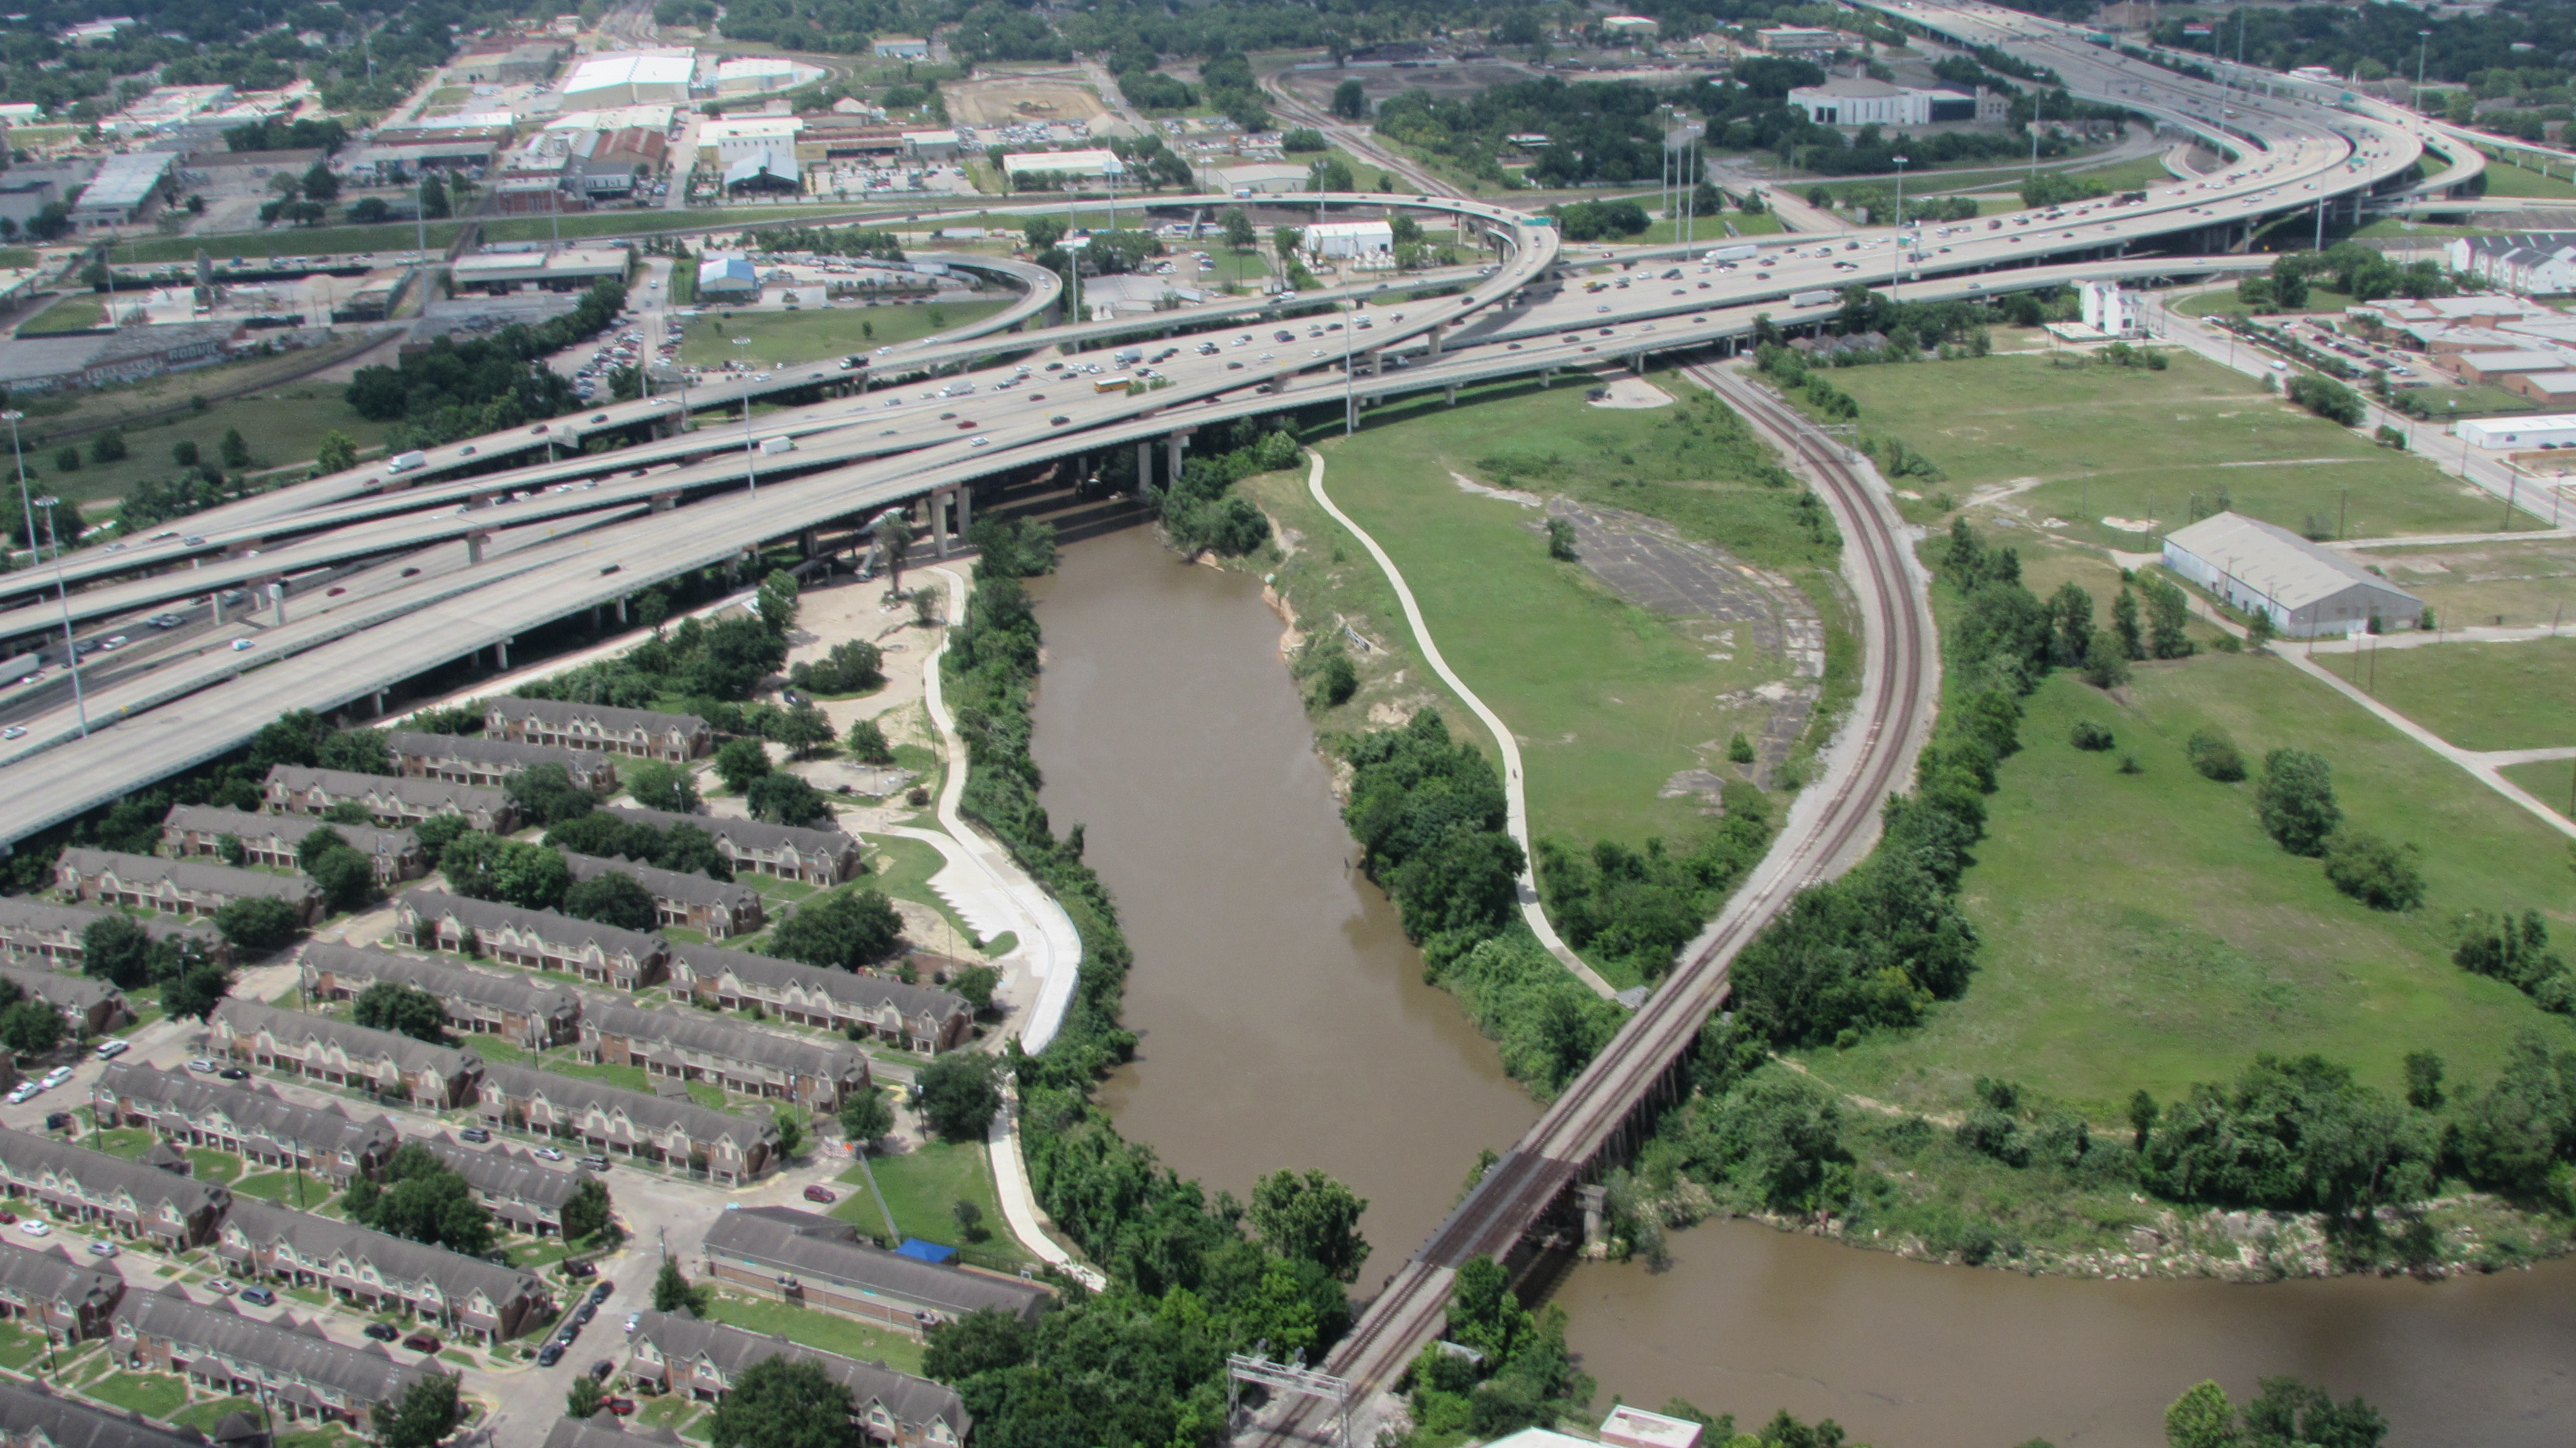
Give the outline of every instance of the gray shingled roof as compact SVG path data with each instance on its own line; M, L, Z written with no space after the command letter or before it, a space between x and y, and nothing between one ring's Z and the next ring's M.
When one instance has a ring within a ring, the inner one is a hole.
M1033 1283L993 1277L873 1248L804 1234L791 1224L738 1212L720 1213L707 1231L704 1244L709 1256L733 1256L822 1280L871 1288L959 1315L990 1307L1015 1316L1028 1317L1051 1297L1046 1288Z
M455 759L487 764L502 764L526 767L543 764L561 764L571 771L585 772L597 768L598 754L555 746L507 740L483 735L450 735L396 730L387 736L388 749L396 758Z
M11 1439L41 1433L41 1440L58 1448L202 1448L202 1439L139 1422L120 1412L113 1412L50 1392L44 1385L0 1379L0 1436Z
M752 1365L780 1356L814 1364L849 1389L863 1415L869 1403L880 1403L908 1436L937 1419L951 1424L956 1442L966 1441L971 1420L958 1394L946 1385L870 1363L797 1345L783 1336L766 1336L730 1326L647 1309L641 1312L631 1342L650 1341L667 1362L676 1367L702 1358L713 1364L729 1383Z
M145 886L167 879L183 890L241 897L267 896L299 904L315 894L318 887L308 879L234 867L193 859L177 859L76 847L64 849L61 857L87 879L112 869L121 881Z
M238 998L227 998L217 1008L214 1018L230 1023L237 1035L254 1035L264 1029L277 1039L299 1045L314 1039L338 1043L352 1058L369 1060L390 1057L405 1073L432 1069L443 1077L452 1077L481 1063L472 1051L436 1045L399 1033L361 1027L347 1021L286 1010Z
M548 1168L531 1155L514 1152L505 1147L482 1149L466 1146L446 1136L413 1137L404 1144L424 1147L457 1172L476 1192L488 1197L518 1200L557 1210L572 1198L589 1174L579 1171Z
M372 1149L390 1150L399 1140L399 1132L387 1117L363 1123L336 1109L310 1107L286 1099L265 1088L164 1071L141 1062L114 1061L105 1066L93 1088L93 1095L110 1095L125 1102L193 1122L214 1111L233 1123L242 1136L302 1147L306 1153L362 1159Z
M27 967L0 965L0 979L16 986L29 997L43 1000L60 1008L68 1008L85 1014L110 998L122 1000L122 992L109 983L90 977Z
M254 1244L285 1242L307 1259L327 1260L343 1255L374 1264L379 1273L400 1282L432 1281L452 1304L462 1304L478 1291L499 1309L518 1299L539 1297L546 1291L536 1274L330 1218L292 1210L254 1198L236 1199L223 1224L228 1237L236 1228Z
M908 1019L925 1015L937 1022L972 1011L966 1000L952 992L736 950L710 944L675 942L671 950L675 958L687 961L698 974L713 977L729 971L744 981L782 989L794 984L837 1000L876 1011L890 1002Z
M705 1108L687 1100L674 1100L612 1086L593 1080L496 1063L485 1066L485 1090L519 1101L538 1094L569 1110L595 1105L607 1111L621 1111L631 1120L652 1130L682 1129L694 1140L711 1140L728 1135L745 1144L775 1138L775 1123Z
M550 943L568 947L594 941L613 954L624 953L643 961L665 954L668 943L658 935L622 929L550 911L527 909L499 902L489 902L428 890L413 890L401 896L401 905L426 920L451 915L471 929L514 929L533 932Z
M121 912L97 906L62 903L26 896L0 896L0 930L42 933L68 929L75 938L99 920ZM146 932L156 940L168 936L194 937L210 943L221 939L214 927L192 919L155 915L140 920Z
M370 825L333 824L315 815L279 815L200 805L173 805L165 816L164 827L219 835L229 833L246 838L273 836L291 844L300 844L306 836L326 827L335 831L355 849L373 855L398 855L415 852L420 848L416 834L408 828L385 829Z
M665 869L619 857L594 857L566 851L561 853L573 880L577 882L612 873L625 874L639 881L654 897L723 908L739 912L760 900L759 891L744 883L716 881L702 874Z
M720 839L728 838L751 849L768 850L791 846L809 855L829 855L855 848L858 842L846 832L771 824L742 818L689 814L626 806L611 806L607 812L619 818L665 830L680 824L690 825Z
M221 1208L232 1196L226 1187L181 1176L37 1134L0 1127L0 1164L19 1180L32 1180L49 1171L78 1183L89 1194L103 1196L123 1192L131 1195L141 1213L153 1217L165 1201L186 1218L210 1207Z
M515 696L498 696L485 700L487 720L495 711L507 718L533 718L557 727L574 721L593 720L606 728L620 730L642 727L657 733L674 727L689 733L703 731L709 726L698 716Z
M156 1292L130 1292L113 1314L119 1322L131 1322L138 1333L178 1345L185 1357L190 1349L257 1365L283 1376L327 1387L369 1404L396 1401L414 1382L434 1371L427 1366L398 1363L378 1344L362 1349L343 1346L323 1336L318 1327L300 1326L290 1314L265 1323L240 1314L228 1300L212 1304L193 1303L176 1283ZM326 1221L298 1215L304 1221Z
M76 1310L84 1306L103 1306L122 1291L122 1278L116 1273L76 1263L60 1245L38 1250L11 1242L0 1242L0 1285L20 1301L60 1302Z
M413 808L427 812L497 812L510 806L506 792L495 787L467 785L424 777L390 776L280 764L272 767L263 785L281 784L298 792L316 787L335 797L352 798L375 792L385 793Z
M640 1430L632 1435L622 1429L622 1420L611 1414L601 1413L587 1419L559 1417L545 1439L542 1448L643 1448L650 1444L657 1448L677 1441L663 1435Z
M647 1011L611 1002L586 1009L582 1023L585 1036L610 1035L651 1042L666 1042L676 1047L758 1064L803 1075L835 1079L865 1064L865 1054L852 1044L778 1035L698 1010Z
M343 978L398 982L436 995L543 1019L565 1012L579 1013L580 998L570 987L523 975L507 975L474 969L442 959L426 959L388 951L310 941L302 947L300 958Z

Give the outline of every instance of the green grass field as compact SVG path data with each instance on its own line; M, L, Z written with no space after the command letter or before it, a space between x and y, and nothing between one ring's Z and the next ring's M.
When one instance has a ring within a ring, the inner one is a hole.
M106 299L93 293L81 292L62 297L40 313L17 326L17 335L30 337L77 331L103 326L106 321Z
M272 1171L243 1177L231 1183L233 1193L265 1199L301 1211L316 1210L333 1196L328 1184L310 1175L300 1177L294 1172Z
M2500 771L2505 777L2563 816L2576 820L2576 761L2562 759L2505 767Z
M2576 637L2503 643L2454 643L2399 649L2380 648L2373 660L2361 654L2366 680L2376 698L2461 748L2486 751L2576 745ZM2337 656L2328 665L2339 675L2348 675L2353 659Z
M983 1144L934 1141L897 1155L871 1157L870 1168L899 1229L906 1236L951 1246L969 1246L1014 1257L1022 1254L1002 1214L988 1153ZM847 1190L831 1214L872 1233L882 1228L883 1216L856 1163L837 1179ZM982 1214L983 1241L966 1243L952 1210L959 1200L973 1202Z
M230 1153L206 1148L187 1148L187 1154L190 1165L190 1175L197 1180L217 1184L232 1184L242 1173L244 1164L241 1158Z
M185 1380L174 1375L155 1373L121 1372L83 1388L85 1395L119 1408L140 1412L147 1417L165 1420L188 1403L188 1390Z
M701 316L688 321L679 356L684 363L715 368L740 356L760 366L806 363L911 340L981 319L1005 307L1006 302L978 302L873 306L840 305L787 311L761 311ZM748 347L736 347L734 338L750 337Z
M2374 548L2359 556L2362 561L2380 567L2392 581L2423 598L2443 623L2531 625L2576 620L2576 539L2530 535L2514 541L2498 534L2494 541L2458 546Z
M919 1375L924 1344L897 1331L872 1326L825 1311L717 1293L713 1296L707 1316L712 1320L761 1334L781 1334L802 1345L863 1361L881 1361L894 1370Z
M149 1128L121 1127L95 1132L83 1139L82 1144L91 1149L108 1153L127 1160L139 1160L159 1138Z
M1978 970L1961 1001L1937 1007L1922 1030L1812 1057L1814 1070L1841 1087L1921 1110L1958 1107L1978 1074L2012 1078L2111 1123L2136 1088L2170 1101L2194 1082L2232 1079L2256 1052L2323 1053L2380 1088L2400 1087L2405 1053L2434 1049L2463 1082L2491 1075L2516 1032L2533 1028L2576 1044L2576 1025L2543 1012L2511 987L2451 966L2449 924L2462 910L2539 907L2567 918L2572 901L2566 842L2522 810L2276 658L2207 654L2182 664L2140 665L2126 706L2059 673L2027 700L2021 751L2005 764L1962 901L1983 942ZM2373 912L2333 890L2316 861L2284 854L2259 829L2250 784L2214 784L2190 769L2182 745L2195 729L2214 726L2229 733L2252 764L2274 746L2311 748L2328 758L2348 823L2421 848L2428 899L2407 915ZM2109 754L2073 750L2067 732L2078 717L2110 725L2118 744ZM2141 774L2118 773L2121 752L2138 758Z
M2175 304L2172 310L2179 314L2200 317L2219 317L2246 310L2239 300L2235 287L2229 286L2200 293ZM2302 313L2340 313L2353 302L2349 295L2323 288L2312 288Z
M2059 536L2132 551L2147 547L2146 536L2103 526L2105 515L2174 526L2223 506L2297 531L2316 523L2327 536L2365 537L2496 530L2504 511L2417 458L2378 448L2364 437L2296 409L2219 365L2177 352L2164 372L2064 362L2068 354L1998 356L1954 362L1836 369L1831 380L1861 403L1863 432L1894 434L1942 467L1953 494L2008 487L2034 518L2057 517L2071 524Z
M256 1421L262 1414L262 1404L255 1398L239 1397L235 1398L212 1398L193 1403L171 1416L169 1420L176 1426L191 1427L210 1435L223 1418L234 1412L244 1412Z
M2490 153L2484 175L2484 194L2492 197L2576 199L2576 185L2561 176L2544 174L2540 171L2501 160Z
M862 887L875 889L891 898L918 903L936 909L963 938L974 940L974 933L956 912L928 886L929 879L945 867L945 860L934 847L921 841L884 835L874 842L871 853L886 856L886 862L880 871L857 883Z

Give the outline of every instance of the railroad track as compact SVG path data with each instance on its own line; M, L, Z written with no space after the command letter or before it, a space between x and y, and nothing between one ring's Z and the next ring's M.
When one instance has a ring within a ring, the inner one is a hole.
M1841 526L1867 644L1856 719L1835 747L1827 785L1798 801L1781 835L1742 890L1682 954L1674 972L1571 1086L1392 1277L1328 1361L1328 1370L1367 1390L1388 1387L1440 1329L1455 1268L1476 1255L1504 1256L1564 1192L1592 1168L1645 1100L1666 1083L1728 991L1732 958L1805 888L1855 864L1876 840L1881 802L1904 784L1932 716L1937 663L1929 605L1891 505L1845 457L1840 445L1815 432L1794 409L1750 383L1714 367L1693 364L1681 370L1735 407L1803 466ZM1317 1439L1332 1421L1326 1411L1300 1403L1260 1436L1271 1445Z

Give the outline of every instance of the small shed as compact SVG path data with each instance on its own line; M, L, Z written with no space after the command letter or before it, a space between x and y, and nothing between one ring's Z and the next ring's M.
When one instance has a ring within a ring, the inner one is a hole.
M2425 610L2422 601L2337 550L2322 546L2290 531L2231 511L2205 518L2167 535L2162 549L2165 566L2238 610L2269 613L2276 633L2289 638L2358 634L2376 625L2383 631L2419 627Z

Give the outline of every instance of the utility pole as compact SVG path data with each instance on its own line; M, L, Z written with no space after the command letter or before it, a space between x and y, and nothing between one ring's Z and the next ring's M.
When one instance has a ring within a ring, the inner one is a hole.
M742 388L743 417L745 433L747 483L749 492L756 497L756 450L751 429L749 375L747 370L737 384ZM738 349L748 348L751 340L748 336L737 336L733 340Z

